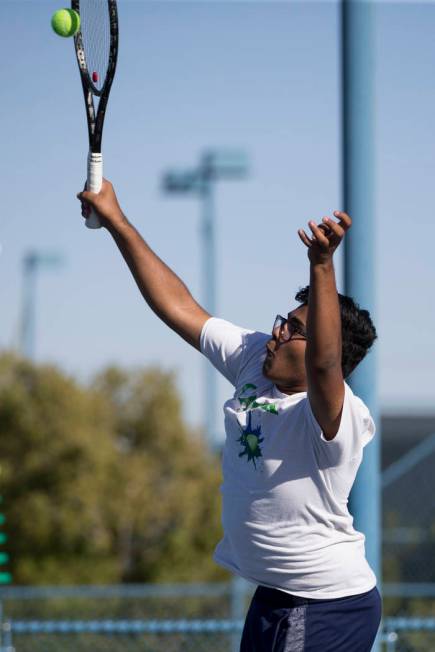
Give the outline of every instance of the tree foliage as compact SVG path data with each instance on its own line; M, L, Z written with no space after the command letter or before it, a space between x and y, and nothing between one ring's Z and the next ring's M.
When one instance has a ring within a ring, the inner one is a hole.
M173 374L156 369L125 370L113 367L104 370L86 387L53 366L38 366L8 354L0 357L0 436L1 492L4 498L12 573L16 583L42 584L201 580L227 577L212 561L213 549L221 535L219 490L220 476L219 460L207 452L198 433L191 433L183 422L181 404Z

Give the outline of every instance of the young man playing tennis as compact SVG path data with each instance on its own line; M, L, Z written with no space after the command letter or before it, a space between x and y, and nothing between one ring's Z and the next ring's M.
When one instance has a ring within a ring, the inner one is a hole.
M223 538L215 549L215 561L258 586L246 617L240 652L370 652L381 620L381 599L376 586L376 578L365 557L364 535L354 529L346 503L366 446L376 431L368 409L344 381L372 346L377 335L368 312L357 307L351 298L337 294L332 256L352 223L347 213L334 212L338 222L325 217L321 226L309 221L310 237L300 228L299 237L307 248L310 265L310 285L295 296L300 305L272 321L272 335L242 329L224 320L212 317L197 303L181 280L157 257L122 213L111 184L105 180L100 193L79 192L84 218L91 204L116 242L149 306L166 324L207 357L235 387L234 395L224 405L226 436L223 458Z

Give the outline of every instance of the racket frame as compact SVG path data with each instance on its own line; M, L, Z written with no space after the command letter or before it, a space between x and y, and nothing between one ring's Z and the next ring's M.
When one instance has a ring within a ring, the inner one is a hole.
M103 127L109 95L116 70L119 38L118 31L118 16L116 0L107 0L107 6L109 14L110 36L109 58L104 83L100 90L96 87L88 70L81 29L74 35L74 44L82 85L85 102L89 145L87 183L87 189L97 193L101 190L103 171L103 165L101 151ZM86 222L87 228L100 228L102 224L93 210ZM80 14L80 0L71 0L71 8ZM99 101L97 111L95 111L94 96L99 97Z

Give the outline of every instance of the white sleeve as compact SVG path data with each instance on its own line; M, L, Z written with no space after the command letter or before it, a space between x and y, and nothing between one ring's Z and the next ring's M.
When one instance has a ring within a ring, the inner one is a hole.
M239 327L225 320L212 317L206 321L201 332L200 343L200 350L223 375L230 383L236 386L245 351L245 336L253 332Z
M345 382L345 392L343 408L339 429L335 437L331 440L327 440L311 409L308 396L305 400L305 411L309 426L314 437L315 446L320 456L326 459L330 465L335 466L349 461L362 455L362 450L374 437L376 430L375 424L367 407L360 398L354 395L350 387Z

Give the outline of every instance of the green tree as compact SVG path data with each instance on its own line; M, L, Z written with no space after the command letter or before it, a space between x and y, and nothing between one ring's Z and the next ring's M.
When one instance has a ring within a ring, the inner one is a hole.
M199 434L190 432L183 423L181 402L176 387L174 374L155 369L128 372L112 367L98 376L94 384L110 401L116 423L116 447L118 451L118 459L112 474L112 499L108 505L110 512L109 519L114 532L124 580L137 582L166 580L181 581L222 578L227 576L212 560L213 549L221 535L220 516L220 465L217 457L208 453Z
M0 357L0 440L1 492L4 496L11 569L15 582L29 584L177 580L203 580L228 577L212 560L212 551L220 536L219 461L206 451L198 434L190 433L183 422L181 406L173 374L156 369L128 371L112 367L103 371L87 388L52 366L39 366L8 354Z
M117 577L117 566L112 557L110 532L103 518L104 491L113 453L109 433L113 428L111 409L97 391L86 390L52 366L38 366L10 355L0 357L0 447L1 479L6 509L12 572L16 583L42 583L112 581Z

